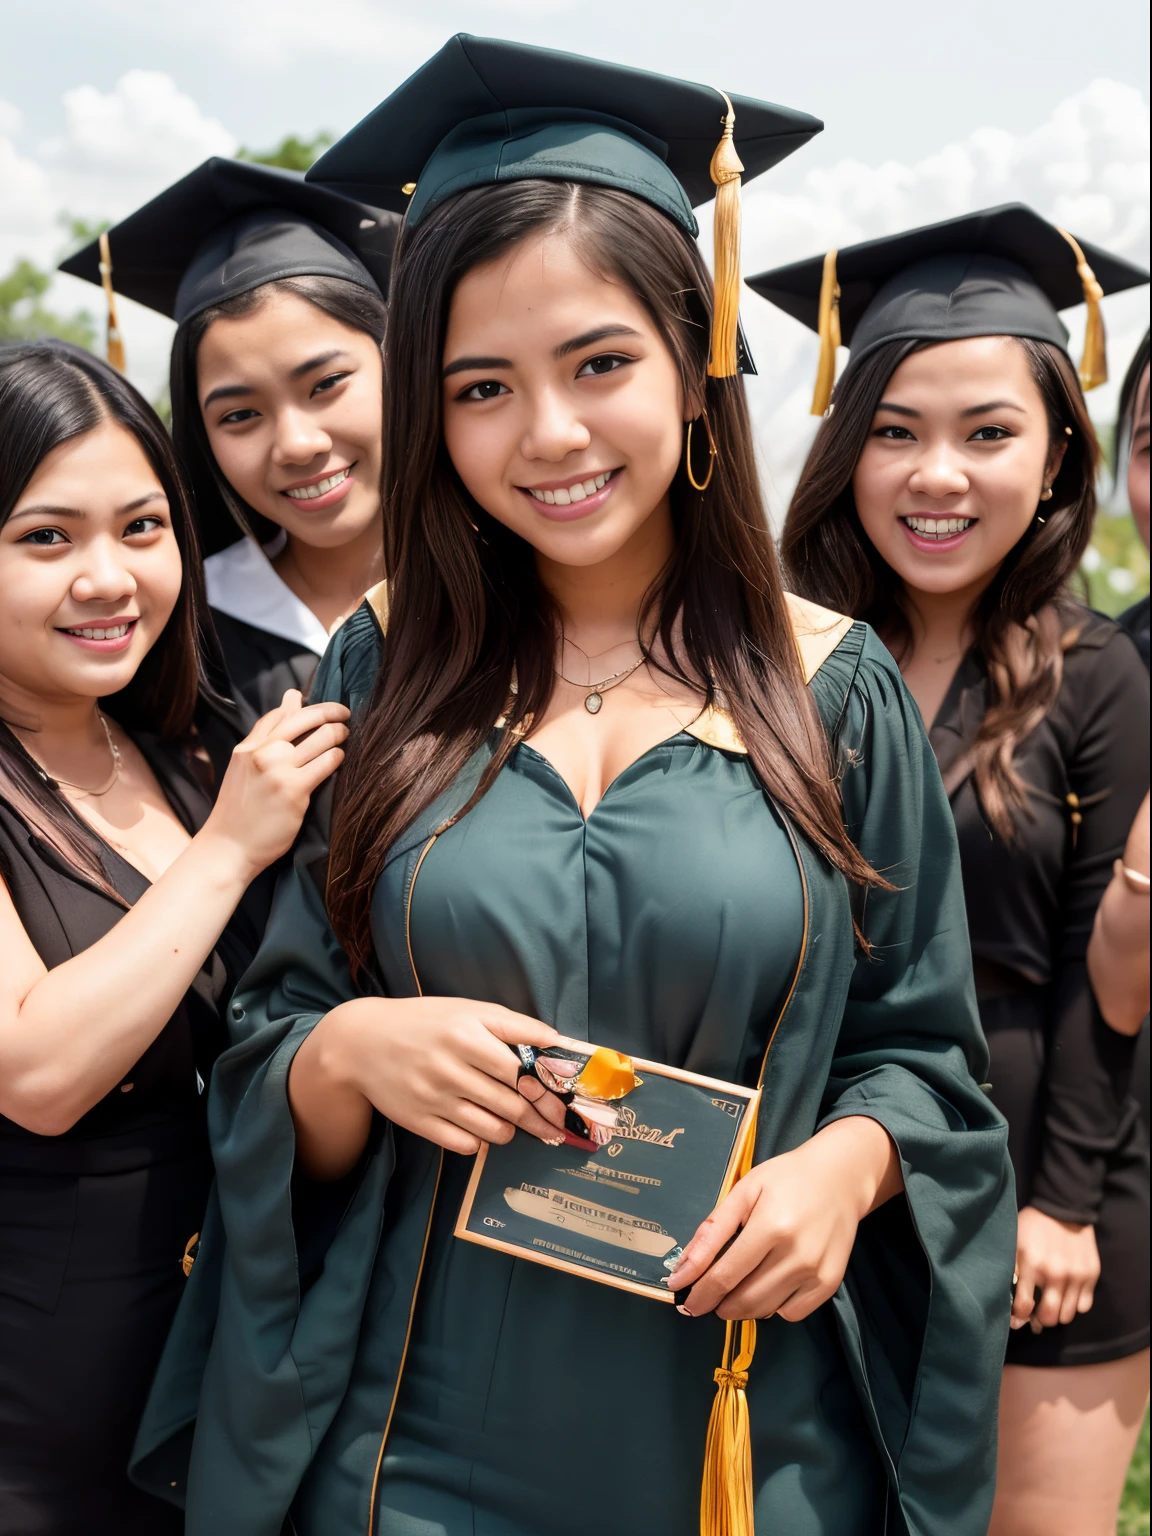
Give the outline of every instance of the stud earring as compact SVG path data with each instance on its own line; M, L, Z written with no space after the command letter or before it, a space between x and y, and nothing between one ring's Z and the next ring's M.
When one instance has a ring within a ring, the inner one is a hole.
M1039 499L1044 502L1050 501L1053 496L1053 489L1050 487L1046 487L1042 492Z

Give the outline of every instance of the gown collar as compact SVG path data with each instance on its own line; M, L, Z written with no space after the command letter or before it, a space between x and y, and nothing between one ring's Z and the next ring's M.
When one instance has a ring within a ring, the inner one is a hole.
M209 606L233 618L268 633L302 645L319 657L328 645L329 635L317 617L283 581L271 562L286 544L286 536L282 530L270 544L263 546L246 536L203 561Z

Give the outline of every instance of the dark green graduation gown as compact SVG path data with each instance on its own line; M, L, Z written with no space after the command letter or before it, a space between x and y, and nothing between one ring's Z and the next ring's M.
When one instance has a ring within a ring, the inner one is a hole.
M372 899L379 991L483 996L549 1019L566 1032L709 1073L765 1083L755 1151L760 1160L796 1146L835 1118L862 1113L882 1122L899 1147L907 1192L863 1222L842 1290L806 1323L764 1325L749 1381L757 1532L982 1536L992 1500L998 1383L1007 1325L1016 1218L1002 1121L978 1086L987 1062L976 1014L953 823L921 725L888 654L863 625L852 626L811 684L842 764L846 821L863 852L897 887L857 904L873 956L855 950L849 890L764 798L743 755L680 734L639 760L613 784L587 824L547 761L523 745L484 801L421 860L437 827L469 797L488 750L394 847ZM218 1065L210 1112L220 1190L136 1447L135 1476L187 1504L189 1536L278 1536L287 1513L305 1536L475 1532L475 1536L693 1531L721 1324L452 1239L464 1169L430 1144L380 1120L356 1175L318 1194L293 1181L294 1137L285 1088L292 1055L320 1015L355 994L306 850L282 885L264 946L232 1003L233 1046ZM367 605L340 630L321 668L314 695L363 705L379 662L380 632Z

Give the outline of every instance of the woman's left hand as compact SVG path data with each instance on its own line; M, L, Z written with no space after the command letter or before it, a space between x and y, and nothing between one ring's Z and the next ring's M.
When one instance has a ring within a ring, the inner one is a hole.
M843 1279L860 1219L904 1187L896 1146L878 1121L854 1115L831 1124L794 1151L775 1157L752 1169L697 1230L668 1284L677 1291L692 1286L682 1310L693 1317L712 1312L727 1320L762 1319L777 1314L789 1321L801 1321L835 1293Z

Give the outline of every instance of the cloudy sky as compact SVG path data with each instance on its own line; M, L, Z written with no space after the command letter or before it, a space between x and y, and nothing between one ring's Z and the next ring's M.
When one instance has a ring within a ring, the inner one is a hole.
M1148 260L1148 7L1139 0L967 0L963 6L896 0L874 8L852 0L775 4L759 0L475 0L406 0L86 0L52 0L41 5L5 6L0 64L0 276L20 253L47 264L61 248L60 214L121 217L208 155L274 144L284 133L347 129L456 30L579 51L692 78L801 108L825 119L826 133L746 192L744 266L748 271L1004 200L1022 199L1077 233L1145 264ZM769 490L785 496L813 430L806 413L816 350L809 332L747 293L744 317L761 375L749 384ZM152 396L165 377L168 327L136 306L124 306L131 375ZM1147 322L1147 289L1105 303L1114 380ZM61 278L52 299L61 308L102 308L90 288ZM1104 420L1115 398L1113 386L1092 398L1094 412ZM1075 336L1082 327L1082 310L1066 316Z

